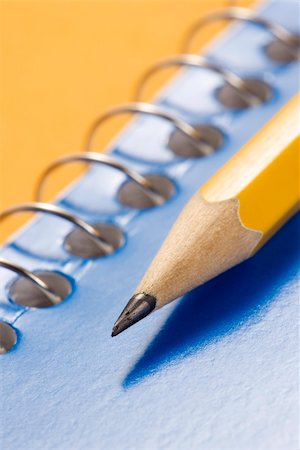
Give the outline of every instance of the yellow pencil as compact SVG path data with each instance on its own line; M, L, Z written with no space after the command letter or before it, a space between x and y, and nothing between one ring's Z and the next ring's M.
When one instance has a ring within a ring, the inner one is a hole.
M300 95L297 95L256 135L199 190L186 205L135 292L113 327L112 336L116 335L157 309L250 257L299 209L299 105Z

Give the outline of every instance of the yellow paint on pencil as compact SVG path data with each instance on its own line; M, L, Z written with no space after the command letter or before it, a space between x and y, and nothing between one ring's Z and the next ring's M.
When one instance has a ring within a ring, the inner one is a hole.
M299 128L300 124L299 115L300 95L298 94L259 132L226 164L204 185L201 192L207 201L220 201L235 197L239 199L240 205L240 217L244 226L263 233L259 246L263 245L299 208L299 151L300 147Z

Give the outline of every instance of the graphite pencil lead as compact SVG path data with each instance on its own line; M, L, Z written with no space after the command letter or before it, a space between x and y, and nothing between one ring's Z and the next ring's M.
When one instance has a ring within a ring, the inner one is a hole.
M151 313L154 309L156 305L156 298L151 295L143 293L138 293L131 298L115 323L112 330L112 337L119 334L123 331L142 319Z

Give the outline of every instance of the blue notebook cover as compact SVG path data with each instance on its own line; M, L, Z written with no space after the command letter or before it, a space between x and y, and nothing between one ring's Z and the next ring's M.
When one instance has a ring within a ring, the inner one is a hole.
M299 63L279 64L271 61L263 50L272 38L266 31L248 23L230 25L206 50L212 59L244 76L262 78L273 88L272 99L264 104L244 111L230 111L219 103L215 94L222 82L217 75L205 70L183 69L160 94L157 103L192 123L209 123L220 128L227 137L221 149L207 158L183 159L176 157L165 145L173 126L155 118L139 117L132 121L113 144L110 152L114 157L145 174L156 173L167 175L176 185L176 194L162 206L140 211L124 207L118 202L116 194L125 177L106 167L93 167L61 195L57 203L88 221L114 223L122 229L126 238L125 245L111 256L94 260L83 259L67 254L62 241L72 228L68 222L39 214L1 250L1 256L16 262L31 270L55 270L69 276L73 284L73 292L66 301L52 308L41 309L25 308L10 301L7 290L16 276L0 268L0 319L14 326L18 334L18 344L0 359L1 381L0 448L16 449L140 449L296 449L298 424L298 336L297 332L299 249L299 217L295 217L254 257L157 312L114 339L110 337L112 324L131 295L183 206L195 191L299 91ZM273 1L266 4L257 12L297 33L300 3L295 1Z

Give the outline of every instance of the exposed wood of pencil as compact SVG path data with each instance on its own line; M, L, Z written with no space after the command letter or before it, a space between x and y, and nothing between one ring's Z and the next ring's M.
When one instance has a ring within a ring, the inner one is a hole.
M262 245L299 209L299 94L252 139L213 177L195 194L183 210L138 287L135 293L146 293L156 298L156 309L250 257Z

